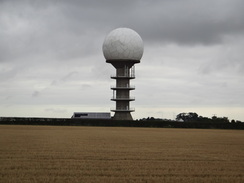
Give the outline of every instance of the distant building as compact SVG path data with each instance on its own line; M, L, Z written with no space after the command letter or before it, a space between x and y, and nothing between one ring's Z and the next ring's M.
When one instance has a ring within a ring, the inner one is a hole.
M90 119L111 119L111 117L110 113L106 113L98 112L99 113L93 112L74 112L74 113L71 118L75 118Z

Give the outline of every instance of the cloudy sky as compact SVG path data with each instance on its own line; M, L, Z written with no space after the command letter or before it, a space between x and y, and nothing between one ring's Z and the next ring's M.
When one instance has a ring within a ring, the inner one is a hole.
M244 121L244 0L238 0L132 0L43 0L0 0L0 116L53 117L70 117L74 111L79 112L108 112L115 106L115 102L109 101L113 94L109 87L116 83L109 77L115 73L115 68L105 62L102 51L102 46L105 36L112 30L119 27L130 27L140 34L144 42L144 54L140 64L136 64L136 78L131 84L136 86L136 90L131 92L131 96L136 96L136 101L131 103L131 107L135 107L136 112L132 114L135 119L151 116L155 117L172 119L181 112L196 112L200 115L208 117L215 115L232 119Z

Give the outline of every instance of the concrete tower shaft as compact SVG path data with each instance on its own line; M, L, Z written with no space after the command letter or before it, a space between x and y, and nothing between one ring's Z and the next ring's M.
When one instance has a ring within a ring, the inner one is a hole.
M116 86L111 88L113 91L113 96L111 100L116 102L116 108L111 110L111 111L115 112L114 119L133 120L133 119L130 112L134 112L134 109L130 107L130 101L134 101L135 99L136 98L130 96L130 90L134 90L135 88L136 87L130 85L130 81L131 79L135 79L135 74L134 65L135 63L139 63L139 61L116 61L116 62L107 60L106 63L111 63L116 69L116 74L115 76L111 76L112 79L116 79Z

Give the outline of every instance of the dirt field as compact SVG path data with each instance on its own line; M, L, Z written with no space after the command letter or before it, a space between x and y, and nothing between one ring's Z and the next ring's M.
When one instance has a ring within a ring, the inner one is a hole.
M54 182L58 183L67 182L140 182L189 183L244 183L244 131L238 130L213 130L179 129L139 128L87 127L66 127L44 126L8 126L0 125L0 182L7 183L17 183Z

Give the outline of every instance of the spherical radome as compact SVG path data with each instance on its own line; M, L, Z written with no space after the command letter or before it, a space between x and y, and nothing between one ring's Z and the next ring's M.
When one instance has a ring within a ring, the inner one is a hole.
M140 61L141 57L142 57L144 48L143 46L143 42L139 34L133 30L128 28L117 28L109 33L105 39L103 45L103 53L106 60L135 60Z

